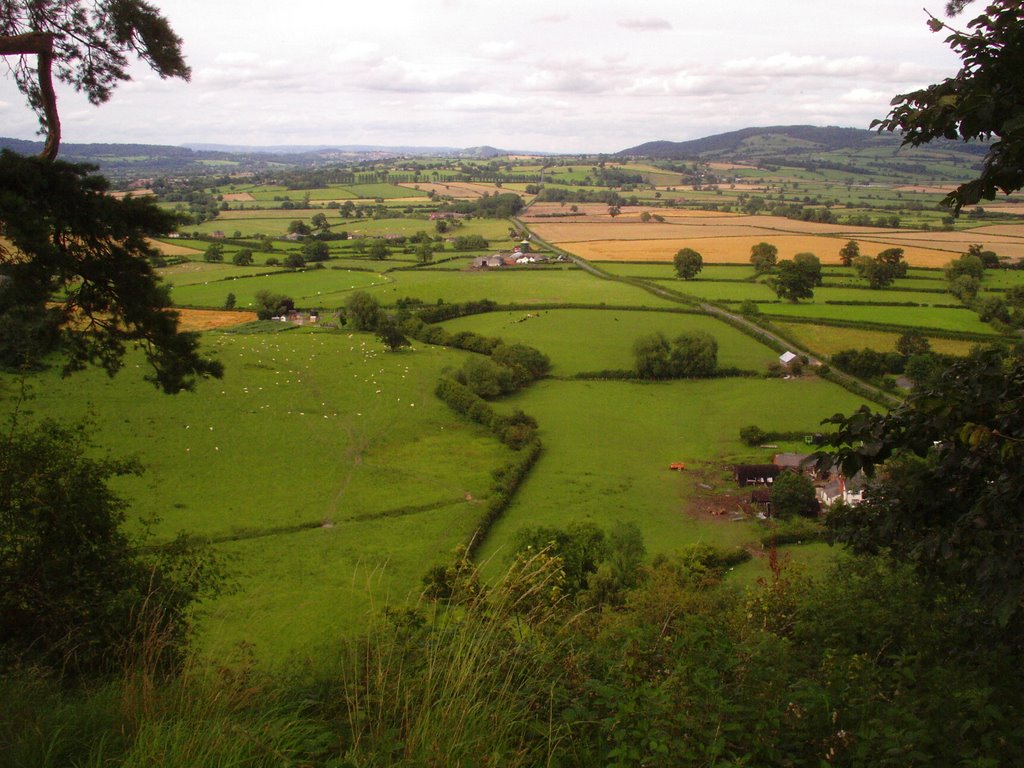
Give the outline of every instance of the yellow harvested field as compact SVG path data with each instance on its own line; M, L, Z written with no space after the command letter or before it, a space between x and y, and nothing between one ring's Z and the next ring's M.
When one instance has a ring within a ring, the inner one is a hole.
M220 211L216 221L227 221L239 219L308 219L317 213L325 213L332 214L332 212L317 208L309 209L293 209L289 210L279 209L253 209Z
M200 255L202 251L189 247L150 239L147 241L149 245L155 248L164 256L185 256Z
M438 195L445 195L457 198L474 199L482 197L485 193L489 195L495 192L501 192L501 189L492 184L482 184L467 182L455 182L445 183L422 182L418 183L402 183L397 186L428 192L432 191ZM422 197L417 199L422 201Z
M185 331L205 331L234 326L255 321L257 318L256 313L243 311L208 310L186 309L177 309L179 316L179 327Z
M560 222L548 224L535 225L531 228L543 239L556 242L616 241L622 242L672 239L755 236L761 239L773 236L777 233L756 227L733 224L727 221L715 225L696 219L693 223L643 223L638 221L617 223L601 222Z
M1024 238L995 234L987 234L984 230L988 228L981 228L970 231L956 232L916 232L864 237L860 249L865 252L864 243L869 242L888 247L904 247L908 253L906 257L910 262L909 251L923 248L944 254L942 261L917 265L922 266L942 266L951 259L966 251L968 246L975 243L980 243L984 249L995 251L998 255L1017 259L1024 258Z
M135 198L151 196L155 196L155 192L150 189L135 189L137 190L119 191L110 192L110 196L119 199L123 199L130 196Z
M725 162L712 162L708 164L711 169L718 170L749 169L755 167L750 165Z
M1024 217L1024 202L1012 202L1000 202L986 203L984 207L986 211L1008 213Z
M777 322L773 323L783 332L811 351L823 355L832 355L844 349L860 349L867 348L882 352L890 352L896 350L896 342L900 334L854 328L847 328L801 323ZM967 355L977 342L930 337L929 342L933 351L943 354L958 355Z
M999 235L1024 239L1024 223L1016 224L1007 223L987 226L972 230L972 232L980 233L984 236Z
M912 192L917 193L940 194L945 195L957 188L955 184L948 184L946 185L932 185L928 186L920 185L907 185L894 187L893 190L899 192Z
M838 251L846 241L841 238L807 235L774 235L770 238L759 236L703 237L683 239L643 240L599 240L582 242L566 241L554 241L557 246L586 259L600 261L671 261L678 250L687 247L697 250L707 264L748 262L751 247L761 241L771 242L779 248L779 259L791 259L796 253L809 252L816 254L824 264L839 264ZM905 258L911 266L942 266L950 260L950 252L911 247L905 249ZM869 252L862 244L862 252Z
M836 235L836 240L859 239L882 234L890 230L796 221L778 217L689 211L671 221L641 223L637 214L628 218L624 213L614 219L607 217L559 219L536 219L531 221L531 227L541 238L556 242L581 242L589 240L639 240L691 238L755 236L770 242L779 237L813 234Z
M644 211L662 216L667 220L700 218L713 219L726 219L751 218L744 214L686 209L634 206L622 208L620 214L614 218L608 214L608 205L591 203L575 204L579 215L567 216L557 219L561 222L571 223L597 221L608 223L637 222ZM519 217L524 220L541 222L550 221L553 215L571 213L570 204L547 202L538 202L530 205Z

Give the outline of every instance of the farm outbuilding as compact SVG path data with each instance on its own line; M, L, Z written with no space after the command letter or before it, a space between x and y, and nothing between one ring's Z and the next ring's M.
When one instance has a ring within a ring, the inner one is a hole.
M752 465L734 465L734 477L739 486L758 485L770 485L781 472L780 468L773 464Z
M750 504L760 508L766 515L770 515L771 503L771 491L765 487L752 490L750 498Z

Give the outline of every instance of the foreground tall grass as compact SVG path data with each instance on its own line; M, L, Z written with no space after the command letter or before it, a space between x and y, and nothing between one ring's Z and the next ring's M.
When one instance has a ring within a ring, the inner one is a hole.
M555 680L536 677L536 669L550 665L553 647L563 621L557 559L538 555L516 563L501 582L489 590L480 585L475 568L464 558L444 571L434 587L446 593L417 607L384 612L378 625L357 640L345 641L337 653L320 662L269 672L255 667L245 653L229 668L188 667L176 678L163 677L143 662L128 667L120 678L71 689L34 669L0 680L0 763L9 768L179 766L194 768L297 766L483 765L547 765L564 727L551 725L548 701Z
M116 679L72 690L27 673L0 681L0 763L6 768L171 768L374 768L386 766L508 766L736 768L740 766L970 766L992 768L1018 765L1024 742L1024 692L1019 685L1020 643L960 622L965 604L919 582L909 570L868 559L842 562L835 571L810 581L772 558L770 576L747 592L729 588L720 553L698 550L655 559L638 584L582 611L567 592L559 559L540 553L518 561L499 584L486 589L465 559L431 573L426 600L420 606L387 613L361 639L344 642L333 654L268 673L241 660L226 668L190 668L174 679L159 678L139 664Z
M390 614L381 630L348 645L342 663L343 722L348 738L348 753L353 764L369 766L408 765L476 765L527 766L548 764L560 740L566 735L564 726L552 722L553 689L559 681L537 673L552 666L569 615L564 611L559 560L540 553L518 561L493 590L481 586L475 566L460 558L433 583L436 601L426 615L412 609Z

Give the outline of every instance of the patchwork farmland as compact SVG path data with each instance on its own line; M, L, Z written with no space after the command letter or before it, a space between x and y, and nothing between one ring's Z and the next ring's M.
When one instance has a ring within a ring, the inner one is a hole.
M413 338L411 347L391 352L373 332L353 330L337 316L355 294L365 294L396 317L487 301L485 310L432 323L446 339L482 338L532 346L551 359L547 378L490 404L501 417L520 410L535 419L543 450L475 552L489 576L506 568L520 529L537 525L635 523L653 556L700 543L755 553L741 580L762 568L764 525L754 514L713 516L708 508L741 508L728 470L732 463L768 460L774 451L801 450L825 417L898 396L905 383L889 373L847 389L848 379L810 372L779 377L778 354L787 347L826 364L845 350L867 348L892 354L903 334L918 333L937 354L962 355L982 342L1007 343L1006 328L981 319L975 307L950 295L942 268L975 243L996 253L1007 268L1024 256L1024 224L978 219L942 231L937 214L913 209L929 229L810 221L742 210L752 196L786 190L843 198L841 212L857 204L857 187L813 179L797 169L769 172L745 164L713 164L740 180L724 190L692 190L678 183L679 173L643 163L608 164L596 170L510 159L513 174L546 178L544 183L467 180L452 168L411 180L395 169L393 180L292 189L283 184L215 183L201 189L216 216L182 225L179 236L155 242L166 264L158 268L189 328L203 333L203 349L226 364L224 381L202 381L195 392L162 399L142 384L143 362L136 356L114 380L93 370L62 380L54 369L28 375L31 418L93 419L97 442L140 457L146 473L116 481L136 523L149 520L159 542L180 532L208 542L227 559L233 589L201 607L200 646L210 658L228 658L240 647L251 648L261 663L276 665L360 630L383 607L416 600L429 567L449 562L455 548L472 540L499 494L493 479L522 458L488 429L453 412L435 394L436 383L481 354ZM646 383L633 378L635 341L656 334L703 333L715 338L721 378ZM811 300L782 301L749 263L751 245L772 242L781 260L812 251L826 268ZM911 270L882 290L871 290L854 268L840 266L839 248L856 239L865 255L900 246ZM1007 297L1024 282L1024 270L987 269L977 288L979 299ZM512 253L525 242L542 264L473 269L474 256ZM700 251L705 266L693 281L678 279L671 262L681 247ZM469 213L490 200L518 193L523 207L513 218ZM868 192L889 207L902 195L935 201L939 191L897 185ZM288 298L292 320L256 321L266 294ZM620 204L544 200L545 189L623 197ZM628 192L594 183L599 171L651 179ZM744 444L738 432L752 423L779 436L768 449ZM818 564L831 555L816 545L788 547L794 558ZM5 408L19 409L20 378L3 375ZM323 260L286 266L285 259L309 253L309 243L325 244ZM185 214L189 206L169 199L162 204Z

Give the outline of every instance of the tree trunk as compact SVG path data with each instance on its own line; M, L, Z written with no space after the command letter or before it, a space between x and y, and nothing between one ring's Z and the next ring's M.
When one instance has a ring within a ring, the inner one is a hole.
M52 82L53 34L47 33L35 32L12 36L0 36L0 55L36 55L39 86L44 114L44 125L48 135L41 156L45 160L54 160L58 154L61 135L61 131L55 93Z

